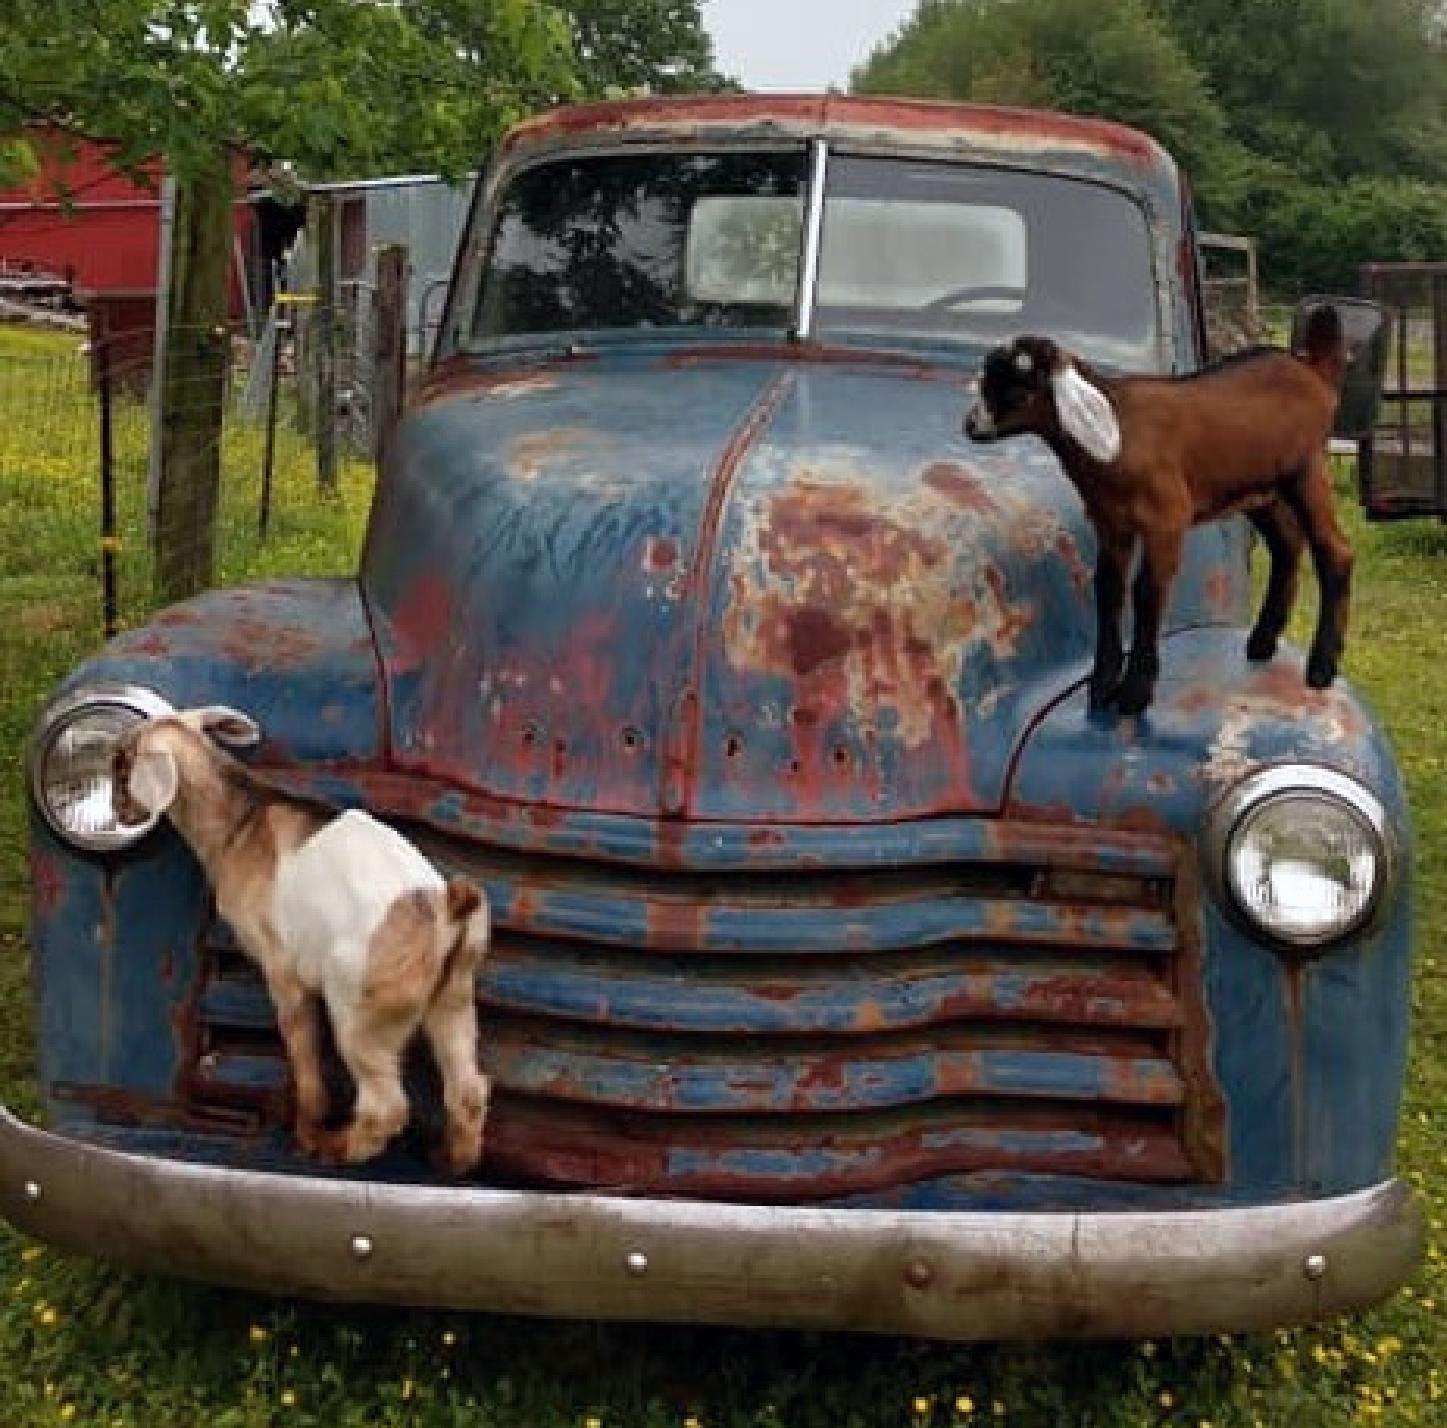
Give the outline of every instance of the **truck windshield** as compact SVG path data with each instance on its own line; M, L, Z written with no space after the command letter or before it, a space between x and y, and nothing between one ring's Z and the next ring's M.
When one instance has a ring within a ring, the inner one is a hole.
M536 333L695 326L787 329L793 318L809 163L805 148L780 153L644 154L569 159L524 171L504 196L494 232L474 329L479 342Z
M963 164L830 154L813 326L817 334L989 345L1024 331L1042 331L1099 361L1137 369L1155 364L1156 314L1149 231L1140 206L1104 185L1045 174ZM479 346L540 334L702 327L787 332L797 321L810 163L803 147L780 152L642 153L568 158L522 171L501 199L472 330Z
M956 337L990 345L1023 332L1043 332L1095 359L1129 367L1151 367L1155 361L1156 314L1149 231L1142 208L1118 191L1090 182L1044 174L951 163L830 155L815 323L818 333L896 333L931 339Z

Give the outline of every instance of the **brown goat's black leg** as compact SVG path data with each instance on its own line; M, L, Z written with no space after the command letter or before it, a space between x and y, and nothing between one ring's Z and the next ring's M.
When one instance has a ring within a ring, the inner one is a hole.
M1150 704L1159 670L1158 641L1163 614L1180 560L1182 544L1182 531L1152 532L1143 538L1141 564L1133 589L1133 607L1134 625L1131 648L1124 676L1116 695L1116 707L1123 714L1139 714Z
M1253 661L1265 661L1273 658L1295 602L1297 592L1303 536L1300 525L1285 501L1278 500L1250 512L1249 519L1262 538L1269 555L1270 571L1267 591L1247 644L1247 658Z
M1100 532L1098 536L1098 550L1094 579L1097 625L1095 658L1088 684L1088 707L1091 712L1099 712L1109 707L1120 681L1124 655L1121 636L1121 620L1131 544L1128 537Z
M1325 453L1315 458L1302 477L1284 487L1284 494L1302 527L1313 558L1320 591L1319 616L1306 667L1306 683L1313 688L1326 688L1334 681L1344 644L1348 620L1353 552L1337 521Z

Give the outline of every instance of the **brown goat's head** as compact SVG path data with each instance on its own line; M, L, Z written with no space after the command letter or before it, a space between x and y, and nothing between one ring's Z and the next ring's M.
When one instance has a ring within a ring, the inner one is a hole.
M1048 338L1026 335L987 354L980 379L978 399L966 417L964 431L975 442L987 443L1018 435L1035 434L1053 442L1069 435L1094 460L1107 463L1120 454L1120 431L1107 397L1082 375L1073 357Z

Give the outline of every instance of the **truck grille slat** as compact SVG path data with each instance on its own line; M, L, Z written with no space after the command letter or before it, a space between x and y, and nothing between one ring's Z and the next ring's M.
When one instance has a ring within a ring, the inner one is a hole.
M489 1169L535 1183L637 1187L658 1193L781 1200L864 1194L938 1176L997 1172L1078 1175L1153 1183L1222 1178L1222 1103L1212 1077L1190 889L1161 874L1169 844L1133 850L1139 868L1091 865L1091 849L1074 828L1053 848L1048 827L1031 830L1034 864L1013 860L905 869L676 873L495 852L426 835L418 839L440 867L485 883L495 916L495 942L479 983L483 1063L497 1090L489 1131ZM194 1110L256 1102L273 1114L284 1101L284 1068L270 1005L255 972L214 925L197 1002Z

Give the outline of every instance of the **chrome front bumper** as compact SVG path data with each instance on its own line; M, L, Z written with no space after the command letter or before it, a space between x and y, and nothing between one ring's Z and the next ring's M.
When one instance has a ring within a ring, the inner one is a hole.
M776 1207L387 1184L242 1171L111 1151L32 1128L0 1109L0 1212L18 1228L49 1242L150 1270L316 1299L458 1307L566 1317L821 1327L960 1339L1189 1334L1298 1323L1371 1304L1398 1288L1422 1258L1424 1226L1420 1202L1401 1181L1390 1181L1347 1196L1255 1208L1149 1213L943 1213Z

